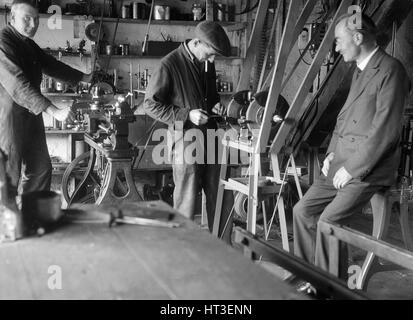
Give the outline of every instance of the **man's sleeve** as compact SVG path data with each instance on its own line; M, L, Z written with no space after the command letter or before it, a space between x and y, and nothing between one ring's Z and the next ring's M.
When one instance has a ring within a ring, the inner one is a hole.
M395 65L384 77L381 83L376 99L376 111L366 139L362 141L357 150L346 162L344 167L353 178L366 176L383 156L387 152L398 143L404 108L409 85L408 79L401 65Z
M173 78L165 65L161 64L159 68L152 74L151 79L147 88L144 100L143 107L146 113L153 118L169 125L173 124L177 121L185 122L188 117L190 109L188 108L178 106L168 103L171 99L172 92Z
M46 110L48 106L52 104L49 99L48 99L41 94L38 88L33 87L22 70L13 57L15 53L0 46L0 83L13 100L17 104L29 110L36 115Z
M77 70L62 62L57 60L52 56L46 53L40 48L38 48L43 73L47 75L60 81L69 83L75 85L81 81L83 74L81 71Z

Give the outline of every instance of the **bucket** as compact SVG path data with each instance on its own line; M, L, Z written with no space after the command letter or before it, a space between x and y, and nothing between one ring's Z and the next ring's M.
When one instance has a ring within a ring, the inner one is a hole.
M25 226L32 226L34 222L38 222L42 224L51 224L56 222L63 216L63 212L61 209L61 196L59 193L52 191L37 191L33 192L22 194L22 210Z

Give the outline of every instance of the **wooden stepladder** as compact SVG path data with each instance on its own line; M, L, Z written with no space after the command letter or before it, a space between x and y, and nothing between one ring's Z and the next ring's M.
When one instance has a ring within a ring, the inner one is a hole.
M254 134L248 142L243 139L230 140L224 139L220 178L213 230L213 234L219 237L220 224L223 198L225 190L238 191L248 196L247 222L247 231L256 234L257 206L266 194L277 194L277 201L269 225L264 213L264 228L267 239L269 232L269 228L276 213L278 211L283 250L289 251L289 246L284 204L282 194L285 184L285 178L290 165L294 176L300 198L302 194L292 154L289 155L289 159L283 175L280 166L279 157L283 148L290 133L296 123L298 118L305 109L304 103L314 80L333 44L335 23L338 17L347 12L352 2L351 0L343 0L338 8L313 60L307 71L291 104L270 146L269 142L271 126L280 94L286 83L285 74L288 57L299 35L312 12L317 0L308 0L301 11L299 1L290 1L287 16L278 50L277 58L274 66L268 75L260 90L269 90L261 123L257 129L258 133ZM226 179L230 149L234 149L245 152L249 155L249 161L248 178L232 178ZM247 54L254 55L250 47L260 31L255 23L241 74L241 78L237 88L237 92L248 89L248 80L251 70L251 57ZM267 177L261 175L261 155L268 155L271 160L273 176ZM260 1L256 21L260 15L265 17L269 1ZM250 105L257 103L254 99Z

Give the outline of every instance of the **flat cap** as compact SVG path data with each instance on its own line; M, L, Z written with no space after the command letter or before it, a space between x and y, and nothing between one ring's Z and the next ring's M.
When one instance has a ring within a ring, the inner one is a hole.
M195 34L196 38L208 44L219 54L225 56L230 56L231 50L231 45L228 37L224 29L217 23L213 21L203 21L196 26L195 30Z
M12 4L11 5L26 4L32 6L33 8L37 8L37 1L33 0L13 0Z

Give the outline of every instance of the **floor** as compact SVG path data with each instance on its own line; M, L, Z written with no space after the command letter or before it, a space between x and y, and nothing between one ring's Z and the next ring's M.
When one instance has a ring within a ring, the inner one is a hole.
M413 300L413 270L400 269L400 270L381 272L374 274L370 280L366 293L368 297L374 300ZM352 225L355 229L371 234L372 218L371 213L368 209L361 213L355 216ZM401 232L395 211L392 215L387 242L404 248L401 238ZM288 273L282 268L272 263L265 261L256 262L268 271L283 279ZM350 257L354 264L362 265L366 252L356 248L352 247L349 249ZM270 243L280 248L282 247L277 226L274 226L270 233ZM291 216L287 216L288 231L292 234L292 221ZM410 218L410 225L412 231L413 229L413 218ZM233 245L234 248L241 250L241 246ZM256 234L261 234L259 229ZM292 247L292 240L289 245ZM381 262L386 264L386 261Z

